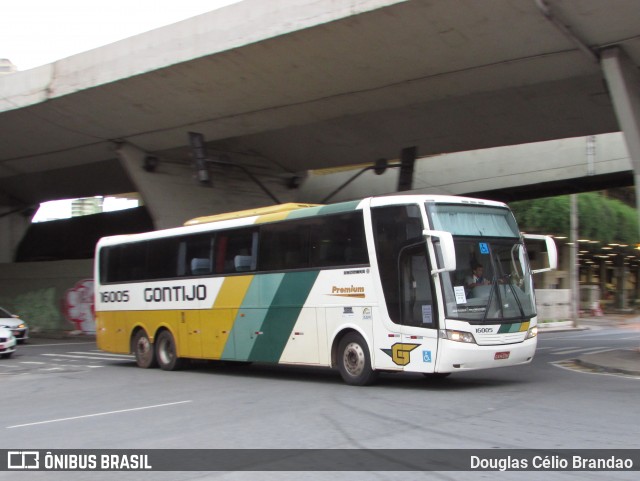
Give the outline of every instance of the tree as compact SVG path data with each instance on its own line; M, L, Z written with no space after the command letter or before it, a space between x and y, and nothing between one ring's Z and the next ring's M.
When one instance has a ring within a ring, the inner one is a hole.
M612 243L637 244L639 235L639 226L637 213L635 209L618 200L606 197L598 192L578 194L579 238L584 239L598 240L604 243ZM548 233L560 236L569 236L570 210L570 196L559 196L516 202L510 204L521 228L525 231L530 232Z

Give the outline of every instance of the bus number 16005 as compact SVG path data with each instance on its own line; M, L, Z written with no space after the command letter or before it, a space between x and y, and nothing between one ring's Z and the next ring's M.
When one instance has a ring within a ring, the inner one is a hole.
M130 298L128 289L123 291L106 291L100 292L101 300L102 302L107 303L124 302L128 302Z

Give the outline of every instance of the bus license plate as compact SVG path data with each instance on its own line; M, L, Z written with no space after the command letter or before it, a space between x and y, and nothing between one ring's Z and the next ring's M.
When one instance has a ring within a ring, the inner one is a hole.
M496 352L494 358L494 360L501 360L508 359L510 355L510 352L508 351L504 352Z

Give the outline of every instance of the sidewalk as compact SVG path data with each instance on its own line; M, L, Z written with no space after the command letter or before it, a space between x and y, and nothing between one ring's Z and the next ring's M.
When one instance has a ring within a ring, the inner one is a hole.
M36 345L45 343L50 344L82 342L96 342L96 338L95 334L89 334L76 331L42 331L40 332L31 332L26 344L31 344Z
M575 360L578 364L598 371L623 374L635 376L640 376L640 316L636 315L606 314L600 317L588 317L580 318L575 327L572 322L540 325L539 333L562 332L577 330L597 329L607 327L618 327L638 331L638 346L630 349L614 349L582 355Z

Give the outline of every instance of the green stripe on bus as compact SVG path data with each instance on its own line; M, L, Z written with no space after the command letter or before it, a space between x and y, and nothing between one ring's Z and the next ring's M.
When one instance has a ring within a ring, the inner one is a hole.
M319 207L314 207L301 209L292 211L287 215L287 220L304 218L317 216L322 208L322 206L317 206Z
M356 201L340 202L342 203L330 204L325 206L320 209L320 215L335 214L333 213L351 212L356 210L361 201L357 200Z
M222 359L248 360L255 343L263 326L268 310L265 306L271 305L285 275L280 273L255 276L243 300L233 325L229 339L222 355Z
M319 271L306 271L302 272L287 273L282 280L264 319L261 329L257 335L249 357L248 361L278 362L288 341L305 302L319 274Z
M324 215L340 213L351 212L356 210L361 201L352 201L344 202L322 206L307 208L292 211L287 215L287 220L304 218L317 216L320 215Z
M522 324L522 323L517 322L519 323L516 323L502 324L498 332L499 334L508 333L519 332Z

